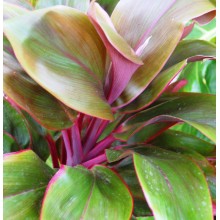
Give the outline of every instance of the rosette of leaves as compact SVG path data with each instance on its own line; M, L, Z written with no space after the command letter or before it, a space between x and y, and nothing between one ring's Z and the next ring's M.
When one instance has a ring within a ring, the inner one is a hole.
M188 26L189 21L197 22L199 26L209 22L215 17L215 2L210 0L157 0L153 1L143 0L119 0L110 17L98 3L85 0L74 0L64 1L60 0L42 1L9 0L4 2L4 154L4 219L116 219L120 220L135 219L199 219L212 219L215 214L215 95L210 94L178 92L186 83L182 79L172 83L174 78L191 62L215 58L215 45L211 42L199 39L184 39L193 28ZM202 133L209 141L204 140L189 134L169 129L173 126L184 122Z

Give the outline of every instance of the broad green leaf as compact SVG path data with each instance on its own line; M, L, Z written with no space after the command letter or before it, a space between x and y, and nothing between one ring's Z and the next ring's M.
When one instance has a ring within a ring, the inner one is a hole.
M211 59L215 58L216 54L216 47L214 44L207 41L201 40L182 40L177 46L170 58L167 62L165 68L172 66L177 63L185 59L188 59L189 63L191 61L195 61L209 58Z
M126 132L130 133L130 136L134 134L142 128L150 124L153 124L161 122L184 122L194 127L214 142L215 142L216 130L215 132L216 104L215 97L214 95L194 93L175 93L167 96L167 101L163 101L163 102L137 114L128 119L122 124L121 129L121 135ZM163 99L161 97L161 102ZM206 117L203 116L206 115Z
M128 105L121 109L120 111L122 111L124 113L129 113L137 111L147 107L148 106L156 100L166 88L175 76L183 69L187 62L185 60L171 67L166 70L161 72L159 76L154 79L147 88L141 95L139 95L137 99L136 99Z
M70 127L73 123L76 116L76 112L66 106L54 97L44 89L40 86L25 73L23 69L14 57L9 53L4 51L4 66L3 85L4 93L8 96L22 108L29 113L33 117L42 125L50 129L62 129ZM10 51L10 45L4 44L6 51ZM7 39L5 42L7 43Z
M63 5L75 8L83 12L87 12L89 6L90 0L66 0L68 1L64 0L51 0L47 1L43 0L38 0L36 5L36 9L38 9L50 7L58 5Z
M45 194L43 206L41 212L41 219L75 219L73 220L81 219L106 219L110 220L119 219L129 219L132 211L132 199L128 190L116 174L106 167L98 166L93 167L91 171L81 166L78 166L74 168L65 166L60 169L53 178L48 186L46 194Z
M31 139L30 134L28 129L27 124L24 117L21 112L18 111L13 107L11 105L8 101L4 100L3 103L3 130L12 136L16 141L20 148L21 147L23 149L27 148L29 145L31 141Z
M4 132L3 135L3 153L7 153L19 151L20 149L18 144L14 138L15 137L13 137L9 134L6 132Z
M54 173L52 169L47 166L30 150L20 151L20 152L5 154L3 163L4 175L3 181L4 199L4 219L11 219L15 220L28 219L39 219L39 211L41 206L41 202L47 185L49 181L52 177Z
M132 1L134 0L121 0L116 7L112 14L112 21L120 35L125 38L135 51L142 50L141 57L144 62L144 65L138 69L132 77L127 87L120 97L120 102L124 105L128 103L138 96L149 84L157 75L161 70L178 43L183 31L185 23L193 18L194 18L209 12L215 10L215 6L210 0L179 0L175 1L171 0L167 1L157 0L153 1L147 0L146 1L140 0ZM148 45L144 44L149 40Z
M183 70L178 79L181 80L181 79L185 79L188 81L187 85L183 87L180 91L185 92L195 92L206 93L215 94L216 92L216 62L217 61L213 60L211 61L199 62L191 63Z
M169 149L173 149L184 148L188 149L193 150L205 156L214 156L215 154L215 145L198 138L189 134L183 132L171 130L167 130L161 134L156 138L152 141L150 143L156 146L162 147L163 149L163 146L169 147Z
M35 81L55 97L71 108L89 115L109 120L113 119L111 110L104 96L103 85L105 78L105 63L106 51L104 46L96 31L85 14L72 8L64 6L56 6L48 9L37 10L26 15L13 19L7 20L4 25L4 31L10 42L20 63L31 77Z
M153 211L155 218L163 220L167 219L190 219L194 220L207 219L212 219L212 206L209 192L205 178L202 172L195 163L188 159L184 156L179 154L163 150L146 148L145 151L145 156L138 153L134 153L134 163L136 172L144 193L149 205Z

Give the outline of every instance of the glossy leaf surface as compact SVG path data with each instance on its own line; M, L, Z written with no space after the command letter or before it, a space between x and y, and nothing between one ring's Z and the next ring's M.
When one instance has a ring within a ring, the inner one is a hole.
M53 129L61 129L66 128L71 126L76 116L76 112L66 106L54 97L44 89L28 76L12 54L13 54L13 50L11 49L10 45L7 45L7 38L4 44L5 49L4 56L4 72L3 79L4 83L3 85L4 93L10 97L13 100L22 108L26 111L30 113L39 123L48 128Z
M4 171L4 184L3 182L4 190L4 219L12 219L16 220L25 219L39 219L39 211L41 204L42 199L47 185L53 174L53 170L47 166L30 150L26 150L15 153L5 154L4 157L3 167Z
M45 89L58 99L68 106L78 111L94 116L109 120L113 118L110 107L106 101L103 90L103 84L105 77L105 57L106 53L104 45L86 15L78 10L63 6L56 6L51 8L38 10L13 20L8 20L5 22L4 31L10 41L15 52L16 56L21 64L30 76Z
M134 49L136 52L140 47L142 50L141 57L144 61L144 65L138 69L132 77L127 87L120 97L120 102L125 104L128 103L140 94L155 77L163 67L165 63L177 45L181 37L184 28L184 24L191 19L211 11L215 9L215 5L210 1L205 0L201 1L197 0L189 1L188 0L166 1L159 0L153 1L145 1L139 0L135 1L131 0L123 0L118 3L112 15L112 21L120 35L126 39L127 41ZM144 43L150 38L149 42L146 47Z
M66 167L62 167L51 180L46 192L41 213L41 219L76 219L74 220L81 219L129 219L132 211L132 201L131 196L125 185L121 181L117 175L107 168L100 166L93 167L91 171L81 166L74 167L76 168ZM95 209L94 207L100 207Z
M134 165L141 185L149 205L152 209L156 219L194 219L192 220L201 219L212 219L212 207L209 192L205 178L201 170L193 162L182 155L167 151L146 149L146 155L144 156L138 153L134 154Z
M5 132L3 134L3 153L7 153L19 151L20 149L18 144L14 138L15 137L13 137L9 134Z

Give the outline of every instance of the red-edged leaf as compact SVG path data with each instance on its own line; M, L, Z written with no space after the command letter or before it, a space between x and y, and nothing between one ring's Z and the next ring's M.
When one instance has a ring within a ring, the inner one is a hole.
M121 36L125 38L128 43L136 50L143 45L146 40L150 38L149 42L143 50L141 57L144 62L144 65L138 69L132 77L127 87L120 97L121 105L122 106L130 102L136 98L149 84L157 75L163 67L169 57L172 53L181 38L186 22L194 18L209 12L215 10L213 3L207 0L177 0L175 1L171 0L167 1L157 0L153 1L147 0L121 0L116 7L111 17L116 29Z
M4 73L3 78L4 82L3 86L5 94L11 98L19 106L26 111L33 117L42 125L50 129L61 129L66 128L71 126L76 116L76 112L66 106L61 102L54 97L44 89L40 86L25 73L23 69L17 61L11 54L4 52ZM11 47L8 47L9 52Z
M64 6L56 6L46 9L42 9L31 12L26 15L13 19L7 20L4 25L4 30L6 35L11 43L17 57L20 63L28 74L40 85L46 90L69 107L81 112L97 117L109 120L113 119L112 113L104 95L103 86L105 78L105 65L106 51L104 46L95 29L85 14L75 9Z
M83 219L87 220L98 219L129 219L132 211L132 198L127 188L117 175L108 168L101 166L96 166L89 170L81 166L78 166L74 168L65 166L61 168L52 179L49 184L46 191L41 212L41 219L71 219L78 220Z
M135 71L143 62L138 58L133 50L116 31L108 15L98 4L93 2L90 6L88 13L90 19L96 28L106 47L109 53L111 58L112 64L109 69L109 84L107 89L108 97L108 102L111 103L120 95L128 83L131 77Z

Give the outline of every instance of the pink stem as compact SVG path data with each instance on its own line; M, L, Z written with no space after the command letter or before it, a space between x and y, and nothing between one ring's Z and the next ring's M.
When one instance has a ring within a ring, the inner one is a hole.
M57 152L55 143L50 134L48 134L46 135L46 139L47 141L49 146L50 152L52 159L53 167L55 168L59 168L59 165Z
M66 165L70 166L72 165L73 151L71 147L70 139L69 138L68 131L66 130L62 130L62 135L64 143L66 149L66 153L67 157Z
M97 140L97 134L99 129L102 122L102 121L103 120L99 119L93 118L95 119L91 122L91 126L88 128L88 132L86 136L85 137L84 152L85 156L91 149L95 144Z
M62 143L61 141L61 164L66 164L67 157L66 153L65 144L64 146L64 142L61 138Z
M91 151L90 151L86 157L86 160L88 160L100 154L101 153L112 144L115 140L114 136L111 133L111 135L107 137L98 143L95 148Z
M83 163L81 164L84 166L88 168L89 168L97 164L99 164L105 162L106 160L107 159L105 154L101 155L97 157Z
M73 158L73 164L71 165L76 165L80 163L82 161L83 155L82 145L81 141L81 137L78 125L78 121L76 121L75 125L71 128L71 132L72 148L74 153Z

